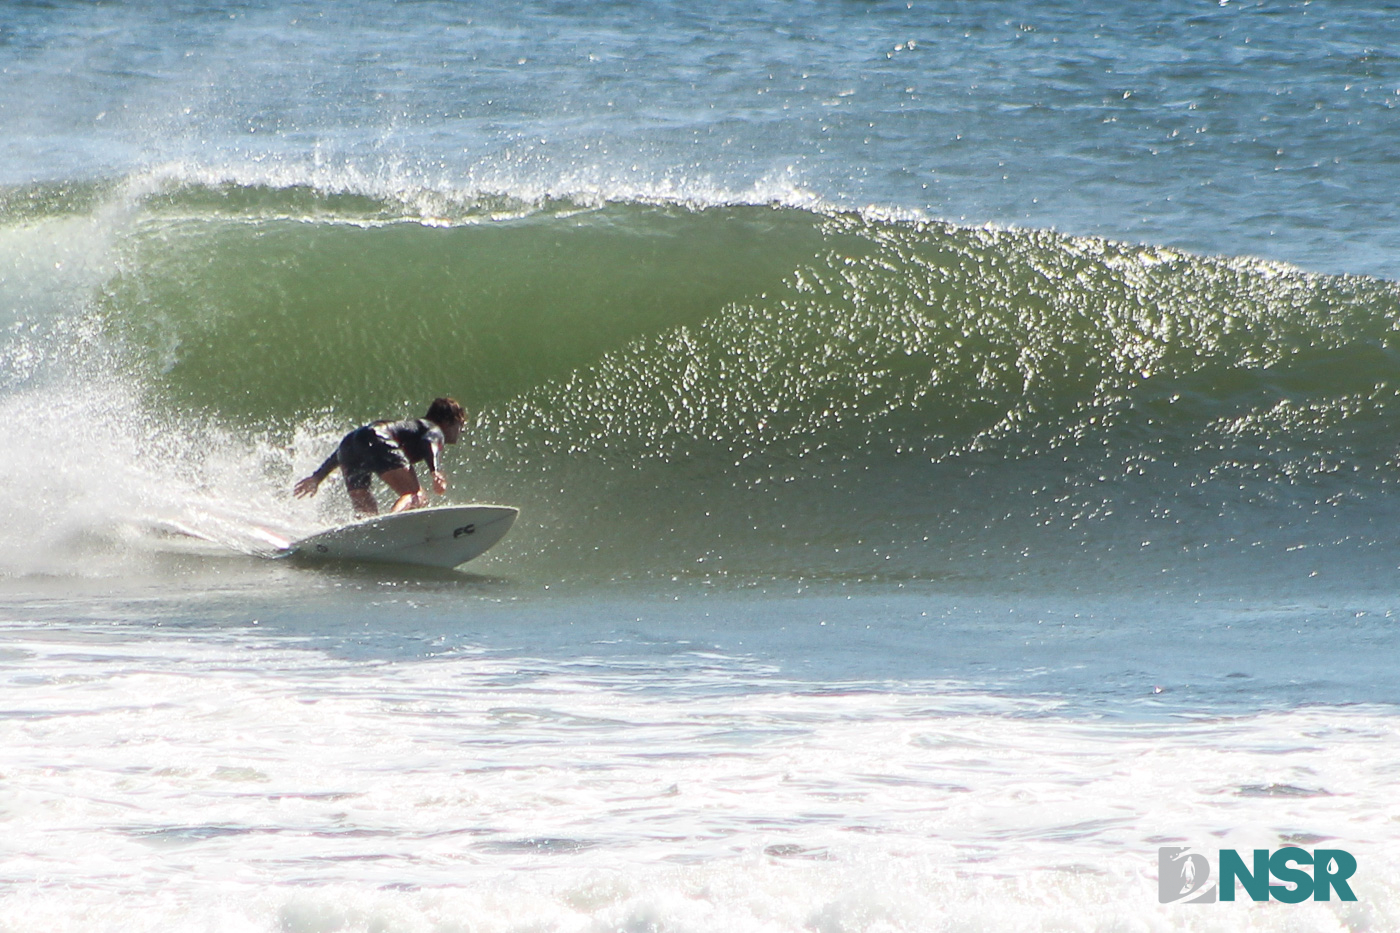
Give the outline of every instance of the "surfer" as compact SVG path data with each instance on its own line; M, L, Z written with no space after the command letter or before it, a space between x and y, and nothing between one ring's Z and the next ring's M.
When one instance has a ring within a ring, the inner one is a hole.
M341 468L349 496L357 512L364 515L378 515L378 505L370 489L371 477L377 474L398 496L390 511L394 513L426 506L427 496L412 465L423 461L431 472L433 493L443 495L448 484L440 463L444 443L455 444L460 437L465 421L464 408L450 397L439 397L433 401L423 418L398 421L378 421L360 427L346 434L338 448L309 476L296 483L293 492L299 498L314 495L321 484L337 467Z

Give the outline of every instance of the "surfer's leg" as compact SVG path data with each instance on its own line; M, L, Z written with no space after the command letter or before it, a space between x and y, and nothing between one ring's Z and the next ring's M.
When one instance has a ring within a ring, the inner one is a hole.
M349 496L356 511L359 515L372 516L379 514L377 502L369 489L348 489Z
M427 503L426 497L423 493L416 474L411 468L398 468L380 473L381 479L399 496L390 511L395 513L410 509L424 507Z
M379 456L384 444L370 425L349 433L342 442L338 452L338 457L348 494L357 513L362 516L373 516L379 513L378 505L370 489L373 475L384 467Z

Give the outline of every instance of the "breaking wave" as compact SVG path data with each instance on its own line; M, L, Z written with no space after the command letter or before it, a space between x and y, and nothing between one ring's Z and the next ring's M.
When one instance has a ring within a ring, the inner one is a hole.
M474 414L469 439L453 455L456 498L512 500L528 516L505 563L595 574L722 572L917 578L1083 568L1102 581L1212 564L1245 573L1262 553L1287 563L1296 552L1347 567L1395 566L1397 550L1384 530L1400 432L1395 373L1400 290L1390 281L1309 274L1285 265L1026 230L996 229L835 211L808 204L510 196L166 179L11 190L0 196L0 248L16 272L2 287L4 413L13 425L52 416L102 427L11 447L7 519L23 524L35 498L15 475L39 464L47 514L68 517L56 546L91 537L80 506L129 474L167 494L127 496L119 514L162 514L186 526L210 520L306 527L343 513L335 492L311 507L288 500L285 486L348 427L371 417L411 415L435 394L456 394ZM209 535L238 549L239 535Z

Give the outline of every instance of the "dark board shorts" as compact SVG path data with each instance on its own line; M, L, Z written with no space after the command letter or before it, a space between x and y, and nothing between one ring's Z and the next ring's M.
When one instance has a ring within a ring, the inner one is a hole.
M357 429L345 436L341 443L338 456L347 489L368 489L372 478L392 470L410 467L410 461L402 449L391 439L379 433L372 424Z

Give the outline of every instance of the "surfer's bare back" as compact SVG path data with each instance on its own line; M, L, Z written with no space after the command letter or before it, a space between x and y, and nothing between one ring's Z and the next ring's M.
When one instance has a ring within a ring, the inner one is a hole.
M357 512L364 515L378 515L378 505L370 489L371 477L377 474L398 496L391 509L394 513L427 505L427 496L421 487L413 465L421 461L425 463L432 475L433 492L441 496L447 490L447 481L440 464L443 444L456 444L466 421L463 407L451 397L439 397L433 401L423 418L398 421L378 421L359 427L345 435L338 448L309 476L296 483L293 492L299 498L314 495L322 481L338 467L342 472L348 493Z

